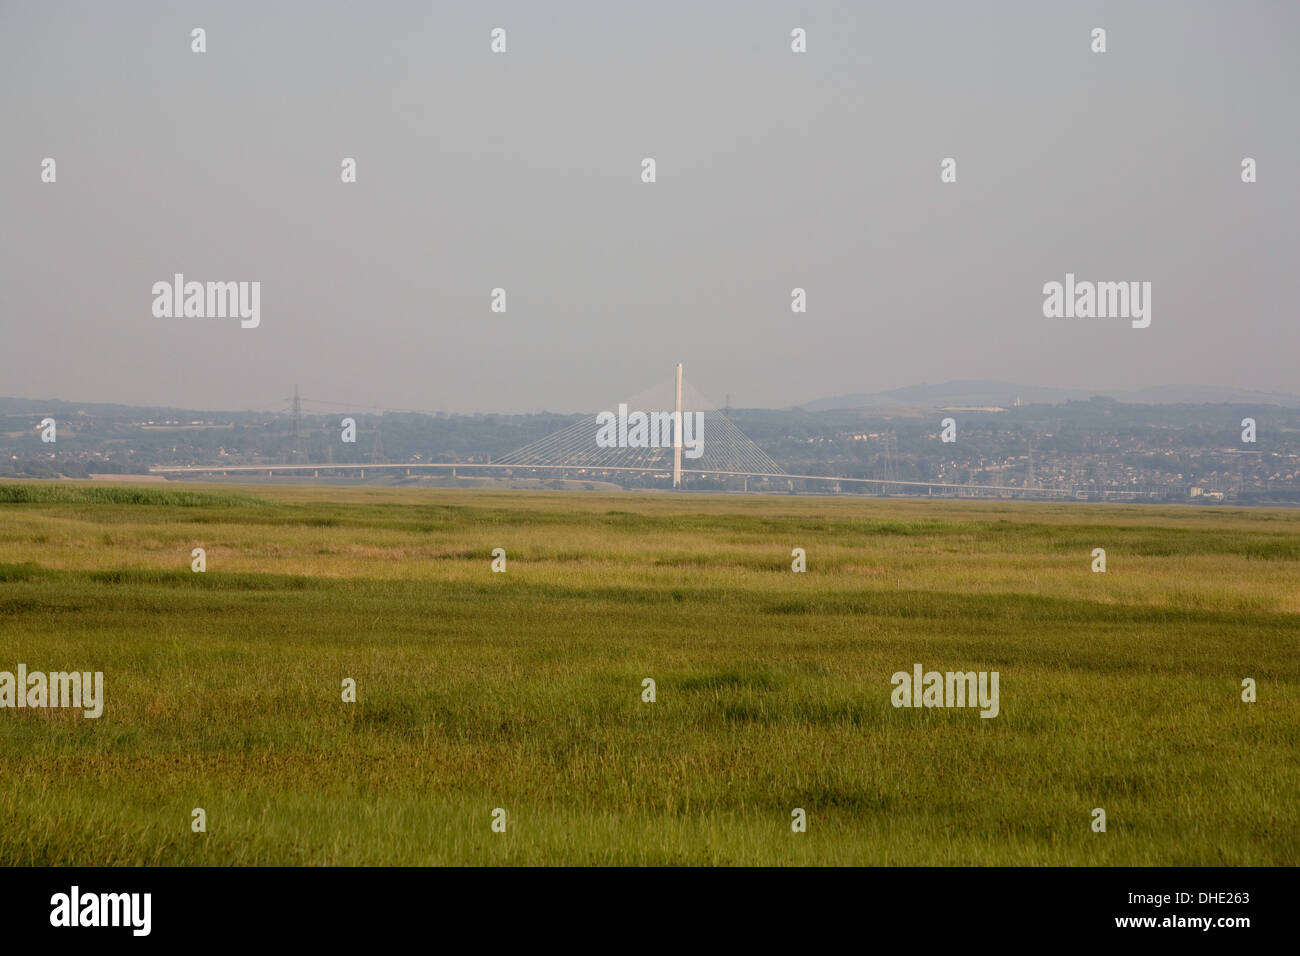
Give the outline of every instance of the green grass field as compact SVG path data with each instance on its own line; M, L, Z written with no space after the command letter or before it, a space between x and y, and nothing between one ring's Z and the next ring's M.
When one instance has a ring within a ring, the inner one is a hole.
M0 864L867 864L1296 865L1300 853L1300 512L907 500L192 485L131 488L61 482L0 485L0 671L103 670L106 706L98 720L64 709L0 709ZM928 670L998 670L1001 714L984 720L976 709L894 709L889 676L920 663ZM791 573L792 548L807 549L808 573ZM191 572L191 548L206 548L207 573ZM507 573L490 572L491 550L507 550ZM1107 573L1090 572L1094 547L1107 549ZM792 808L807 810L807 833L791 832ZM1245 677L1258 681L1258 702L1240 700ZM357 680L357 703L341 701L343 678ZM194 807L207 811L207 833L191 832ZM645 677L657 681L657 702L640 700ZM1095 807L1107 811L1107 832L1091 831ZM506 833L490 828L496 807L506 809Z

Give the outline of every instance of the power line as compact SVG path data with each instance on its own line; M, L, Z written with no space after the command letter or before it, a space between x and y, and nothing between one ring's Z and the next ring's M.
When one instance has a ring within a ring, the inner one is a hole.
M357 403L345 403L323 400L318 400L303 398L302 403L312 405L322 405L351 410L361 410L376 411L382 413L388 412L422 414L434 416L442 414L441 410L414 409L406 408L394 408L375 405L369 405Z

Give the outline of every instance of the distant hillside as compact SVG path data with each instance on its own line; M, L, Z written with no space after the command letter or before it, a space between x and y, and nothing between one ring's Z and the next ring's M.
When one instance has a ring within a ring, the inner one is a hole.
M1256 404L1300 408L1300 396L1285 393L1263 392L1242 388L1196 385L1168 385L1130 391L1077 389L1022 385L989 380L972 380L910 386L874 393L859 393L819 399L801 404L800 408L806 411L824 411L838 409L887 408L891 406L1011 406L1018 398L1022 404L1061 404L1100 396L1131 404Z

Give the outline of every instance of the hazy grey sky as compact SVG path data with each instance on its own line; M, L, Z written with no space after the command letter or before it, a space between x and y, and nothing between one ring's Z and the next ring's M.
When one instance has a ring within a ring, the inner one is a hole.
M0 21L0 395L237 409L270 406L290 392L357 405L457 411L597 410L669 377L677 360L703 394L741 406L780 406L830 395L973 377L1096 389L1190 382L1298 392L1300 340L1296 309L1300 4L1289 2L860 2L70 3L1 1ZM1042 286L1070 272L1083 279L1152 282L1152 326L1134 330L1125 319L1045 319ZM178 272L188 280L261 282L261 327L241 330L238 320L154 318L151 285ZM790 290L807 288L808 314L791 314ZM341 158L357 158L358 183L340 182ZM489 32L505 27L509 52L492 55ZM940 184L939 162L956 158L957 183ZM1091 28L1106 28L1108 53L1091 53ZM489 312L492 288L507 289L508 312ZM1258 160L1258 183L1240 182L1244 156ZM807 29L808 53L790 52L792 28ZM658 182L641 183L641 158L656 158ZM207 53L191 53L191 28L207 30ZM57 160L57 183L40 182L42 158Z

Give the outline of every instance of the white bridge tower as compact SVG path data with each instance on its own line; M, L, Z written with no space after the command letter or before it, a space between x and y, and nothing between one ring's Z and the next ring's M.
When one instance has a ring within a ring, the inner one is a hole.
M681 466L683 442L682 433L683 426L682 401L683 365L679 362L676 367L676 394L674 419L673 478L673 487L678 489L681 485L681 479L682 471Z

